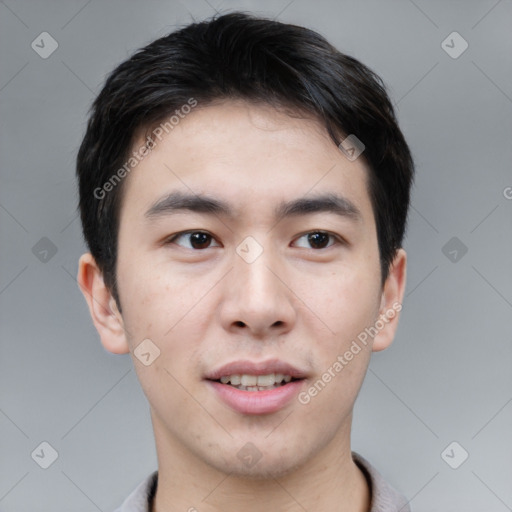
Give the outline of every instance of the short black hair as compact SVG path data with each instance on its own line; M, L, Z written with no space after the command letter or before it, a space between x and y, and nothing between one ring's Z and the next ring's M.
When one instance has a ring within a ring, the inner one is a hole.
M363 155L369 167L368 187L377 229L382 282L387 278L390 265L402 242L406 226L414 168L412 156L398 124L393 107L381 78L356 59L340 52L318 33L307 28L253 16L242 12L232 12L186 26L145 46L111 72L92 106L85 135L77 156L77 173L79 185L79 206L84 238L103 275L105 283L120 306L116 283L117 242L124 176L129 172L125 163L136 156L132 146L141 134L193 102L203 107L218 101L237 99L268 104L300 114L304 113L321 121L332 141L338 146L347 135L355 135L365 146Z

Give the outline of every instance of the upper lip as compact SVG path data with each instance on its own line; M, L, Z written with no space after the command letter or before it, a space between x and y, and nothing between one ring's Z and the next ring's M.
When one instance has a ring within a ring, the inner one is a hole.
M278 374L289 375L293 378L299 379L306 378L307 373L281 360L273 359L271 360L256 362L248 360L241 360L228 363L206 374L205 378L209 380L219 380L222 376L239 375L268 375L274 373Z

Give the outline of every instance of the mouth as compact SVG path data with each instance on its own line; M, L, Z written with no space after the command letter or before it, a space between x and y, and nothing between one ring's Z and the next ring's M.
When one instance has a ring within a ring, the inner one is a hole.
M302 388L307 377L306 373L284 362L276 360L261 362L239 361L227 364L207 375L205 379L220 400L236 411L243 414L269 414L284 408Z
M260 375L241 374L225 375L215 381L235 388L242 391L258 392L271 390L285 385L293 381L301 380L288 375L271 373L272 374Z

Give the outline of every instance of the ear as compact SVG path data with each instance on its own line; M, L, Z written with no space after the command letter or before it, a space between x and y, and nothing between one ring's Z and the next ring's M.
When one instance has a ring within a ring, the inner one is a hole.
M374 352L383 350L390 346L394 338L398 324L406 282L406 271L407 257L406 253L403 249L399 249L390 267L389 275L385 281L382 293L378 319L376 321L376 327L379 327L378 332L375 336L372 349Z
M83 294L87 302L93 322L100 336L101 342L106 350L115 354L124 354L129 352L129 345L126 338L122 316L118 309L116 302L111 293L104 283L103 276L91 253L86 253L81 256L79 260L79 268L77 278L78 283Z

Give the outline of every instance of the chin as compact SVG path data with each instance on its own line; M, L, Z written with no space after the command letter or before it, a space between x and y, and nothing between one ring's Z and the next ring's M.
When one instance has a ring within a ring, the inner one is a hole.
M307 462L308 457L302 452L300 460L295 457L288 456L284 458L280 453L266 454L262 454L258 461L254 463L246 463L237 457L235 459L222 461L216 460L206 461L216 469L226 474L243 479L259 481L282 478L294 472Z

